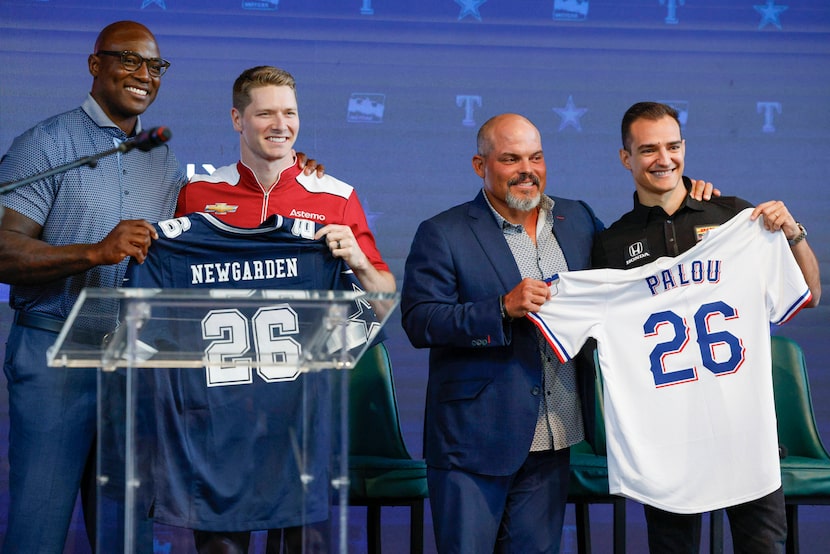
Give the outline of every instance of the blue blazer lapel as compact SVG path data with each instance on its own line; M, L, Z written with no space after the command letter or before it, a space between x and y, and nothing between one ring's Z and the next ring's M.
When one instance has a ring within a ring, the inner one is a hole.
M470 203L468 211L469 222L473 235L478 242L480 247L493 266L496 275L506 291L511 289L521 281L521 275L501 229L497 224L484 197L483 191L480 191L474 200ZM486 275L482 275L482 279L486 279Z
M569 270L578 270L590 268L590 256L592 248L593 238L592 231L597 223L594 222L593 214L581 202L554 197L553 222L553 232L565 257Z

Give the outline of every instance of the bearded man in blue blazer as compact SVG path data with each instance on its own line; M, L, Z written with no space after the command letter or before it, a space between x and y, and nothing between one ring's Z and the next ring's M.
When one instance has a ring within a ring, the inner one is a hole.
M406 262L401 305L403 326L414 347L430 348L424 443L433 524L439 553L558 553L568 488L569 447L585 438L591 443L594 429L594 383L591 344L574 361L562 364L525 315L538 311L550 294L544 280L561 271L588 269L594 235L604 228L587 203L545 195L546 169L538 128L518 114L502 114L489 119L479 130L473 168L483 180L483 189L474 199L435 216L419 225ZM698 201L720 193L709 183L693 180L692 195Z
M587 362L561 364L525 314L538 311L550 295L545 280L557 272L589 268L593 236L604 228L586 203L544 195L547 174L539 131L531 122L518 114L502 114L487 121L479 130L473 168L483 180L483 189L473 200L450 209L420 224L406 262L401 304L404 328L413 346L430 348L424 447L436 543L440 553L461 552L558 552L568 488L569 446L583 440L585 429L593 430L593 370Z

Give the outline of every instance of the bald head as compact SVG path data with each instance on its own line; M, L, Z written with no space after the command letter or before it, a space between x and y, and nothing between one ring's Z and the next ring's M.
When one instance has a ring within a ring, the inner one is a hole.
M496 142L496 137L515 132L518 129L525 131L532 129L539 138L539 142L541 145L541 136L537 128L526 118L518 114L510 113L497 115L492 117L483 124L479 130L477 137L477 149L478 155L486 157L491 153Z
M155 38L151 31L141 23L126 20L112 23L103 28L100 32L95 42L94 49L94 53L103 50L109 50L112 43L118 41L122 36L136 34L136 33L148 36L155 42Z

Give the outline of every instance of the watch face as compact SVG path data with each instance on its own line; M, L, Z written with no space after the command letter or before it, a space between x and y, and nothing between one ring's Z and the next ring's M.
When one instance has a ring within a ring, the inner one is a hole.
M806 238L807 234L806 230L803 225L797 222L796 224L800 232L799 235L788 241L790 246L794 246Z

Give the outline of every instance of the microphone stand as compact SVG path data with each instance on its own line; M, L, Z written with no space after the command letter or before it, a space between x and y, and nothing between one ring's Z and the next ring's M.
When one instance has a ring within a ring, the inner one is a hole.
M125 153L134 148L136 145L135 141L125 141L116 147L97 154L80 158L74 161L16 181L7 183L0 183L0 196L1 196L19 187L33 182L60 174L84 165L94 168L97 166L99 159L119 152ZM2 222L4 208L0 205L0 222Z
M5 194L21 186L65 172L87 164L91 169L96 167L99 159L119 152L126 153L135 146L133 141L125 141L116 147L94 155L83 157L74 161L48 170L31 176L18 181L7 183L0 183L0 195Z

